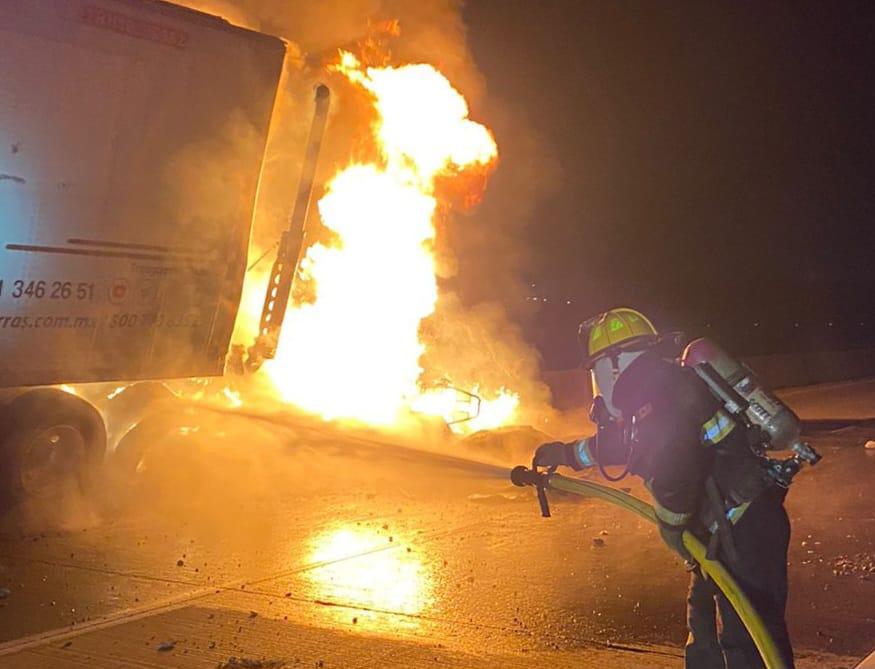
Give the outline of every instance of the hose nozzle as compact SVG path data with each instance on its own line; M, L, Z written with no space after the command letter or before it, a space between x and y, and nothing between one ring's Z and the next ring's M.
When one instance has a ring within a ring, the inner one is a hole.
M523 487L531 485L534 486L539 486L539 478L541 475L537 472L523 465L518 465L511 470L510 478L514 486Z
M546 487L549 480L549 471L540 473L534 465L531 469L520 464L511 470L510 477L513 484L519 487L534 486L536 489L542 517L551 517L549 505L546 495Z

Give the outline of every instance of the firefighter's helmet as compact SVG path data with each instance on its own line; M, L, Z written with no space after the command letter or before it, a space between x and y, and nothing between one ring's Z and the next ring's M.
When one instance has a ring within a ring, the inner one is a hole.
M584 350L584 366L591 369L597 360L615 355L623 351L641 351L657 343L658 333L650 320L640 312L626 307L618 307L597 315L581 323L579 330L579 338Z

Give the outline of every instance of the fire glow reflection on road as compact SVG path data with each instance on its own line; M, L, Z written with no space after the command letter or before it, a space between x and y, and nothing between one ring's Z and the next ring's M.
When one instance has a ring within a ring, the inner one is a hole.
M410 616L424 612L433 602L433 578L430 571L415 551L410 551L398 543L398 536L391 543L389 536L374 529L355 525L340 525L313 537L309 562L326 564L305 573L314 599L343 607L337 610L348 621L351 615L346 607L363 609L360 620L377 620L379 613L398 613ZM396 620L391 627L398 626Z

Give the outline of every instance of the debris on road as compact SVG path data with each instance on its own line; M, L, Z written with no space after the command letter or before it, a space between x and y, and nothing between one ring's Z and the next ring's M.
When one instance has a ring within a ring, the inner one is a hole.
M240 658L231 655L228 660L217 665L217 669L282 669L288 666L286 662L282 660L275 660Z
M0 600L5 599L11 595L11 590L7 588L3 587L0 587Z
M869 441L866 441L865 446L864 446L866 450L875 450L875 441L871 440L867 440Z
M836 558L833 564L833 574L837 576L845 576L854 575L865 580L869 579L870 575L875 575L875 555L868 553L858 553L852 556L841 555Z
M606 544L605 540L599 537L597 537L592 539L592 545L595 547L604 547Z
M174 650L176 642L174 641L168 641L160 643L157 647L157 652L168 652Z

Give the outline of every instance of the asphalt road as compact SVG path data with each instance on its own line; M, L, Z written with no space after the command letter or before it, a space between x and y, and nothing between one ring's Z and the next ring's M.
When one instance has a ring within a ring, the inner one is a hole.
M509 466L523 461L539 437L531 431L412 450L369 435L303 428L299 423L223 414L203 414L196 430L181 430L148 451L135 477L107 476L91 499L66 505L60 529L36 529L45 519L32 513L5 518L0 547L0 651L0 667L352 667L532 667L537 666L680 667L686 573L646 523L598 501L553 497L554 518L540 519L532 491L513 488L505 478ZM790 624L802 667L849 667L875 647L875 519L872 512L875 452L863 449L867 429L859 427L816 437L825 461L800 476L787 499L792 521Z

